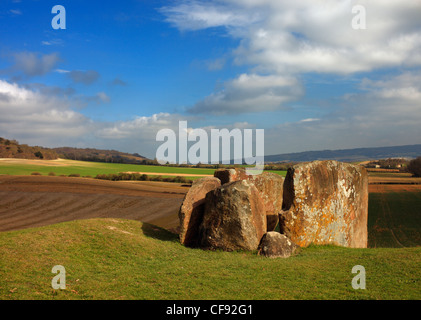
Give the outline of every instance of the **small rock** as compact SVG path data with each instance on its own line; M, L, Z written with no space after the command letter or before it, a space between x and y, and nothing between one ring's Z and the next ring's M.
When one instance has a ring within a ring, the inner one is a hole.
M271 258L275 258L279 257L286 258L291 256L298 247L297 245L284 235L278 232L271 231L273 232L267 232L262 238L259 247L259 254Z

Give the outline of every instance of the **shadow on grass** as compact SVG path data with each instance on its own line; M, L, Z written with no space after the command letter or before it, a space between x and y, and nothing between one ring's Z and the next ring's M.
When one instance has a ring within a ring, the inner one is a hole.
M180 240L179 239L178 235L167 230L159 227L152 224L147 223L143 223L142 226L142 230L144 235L151 238L163 241L177 242Z

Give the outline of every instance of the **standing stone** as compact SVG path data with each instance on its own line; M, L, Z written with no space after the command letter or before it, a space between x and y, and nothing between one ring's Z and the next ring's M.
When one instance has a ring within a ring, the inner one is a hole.
M260 241L263 235L266 231L266 219L264 211L264 205L255 186L251 183L245 180L241 180L226 184L206 194L205 209L202 223L199 229L200 247L207 249L219 249L227 251L242 250L257 250Z
M289 239L284 235L277 232L267 232L263 237L259 246L259 254L271 258L275 258L279 257L286 258L292 255L298 246Z
M273 231L278 223L278 216L282 209L283 195L283 189L284 179L280 175L269 172L264 172L258 175L247 175L245 168L237 168L235 169L220 169L215 171L214 176L220 179L222 185L235 181L247 180L253 183L256 187L264 203L264 211L266 212L267 220L267 231Z
M348 247L363 248L367 247L368 185L368 176L365 167L334 161L316 161L309 163L299 164L288 170L284 185L283 196L283 212L279 215L281 232L301 247L307 246L311 243L318 244L333 244Z
M179 211L180 229L179 237L181 243L187 246L196 246L198 237L198 229L203 217L205 197L207 193L219 187L221 184L220 180L214 177L207 177L195 180L185 197Z
M283 197L283 189L284 179L279 175L274 173L268 172L264 172L259 175L254 175L248 176L248 180L253 183L256 187L262 199L264 204L264 208L267 219L267 231L274 231L276 226L278 223L278 214L282 211Z

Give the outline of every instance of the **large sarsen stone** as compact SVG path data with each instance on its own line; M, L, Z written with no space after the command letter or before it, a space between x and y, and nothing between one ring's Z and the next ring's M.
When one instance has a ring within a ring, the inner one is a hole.
M207 193L219 187L221 183L219 179L214 177L205 177L195 181L192 185L185 197L179 211L180 228L179 237L181 243L187 246L196 246L198 237L198 228L201 223L204 210L204 202Z
M220 169L215 171L214 176L220 179L222 185L235 181L246 180L251 182L255 185L264 204L264 208L267 218L267 231L273 231L278 223L278 215L282 209L284 178L277 174L269 172L263 172L262 174L254 175L248 175L244 168L237 168L233 169Z
M266 217L263 202L256 187L247 180L241 180L226 184L210 192L206 195L205 206L202 223L199 228L200 247L208 249L219 249L227 251L240 250L257 250L260 241L262 237L266 232Z
M311 243L320 244L335 244L341 246L363 248L367 247L368 185L367 171L364 167L335 161L315 161L310 163L299 164L288 170L284 185L283 196L283 210L279 216L281 231L294 242L300 246L307 246Z

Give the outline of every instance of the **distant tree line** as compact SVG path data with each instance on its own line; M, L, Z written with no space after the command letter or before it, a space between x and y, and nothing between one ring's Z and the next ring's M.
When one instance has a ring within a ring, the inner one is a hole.
M421 156L415 159L411 160L408 165L408 171L413 174L414 177L421 177Z
M365 165L365 167L370 168L392 169L398 169L401 171L406 171L409 163L409 160L401 158L390 158L386 159L383 159L369 162L369 163Z
M182 176L169 177L157 176L150 176L145 174L131 173L120 173L116 174L99 174L94 178L97 179L115 181L151 181L172 182L179 183L192 184L193 181Z
M120 152L115 150L102 150L90 148L81 148L63 147L52 149L58 154L60 158L72 160L113 163L138 164L158 164L157 162L146 158L136 153L132 154Z

